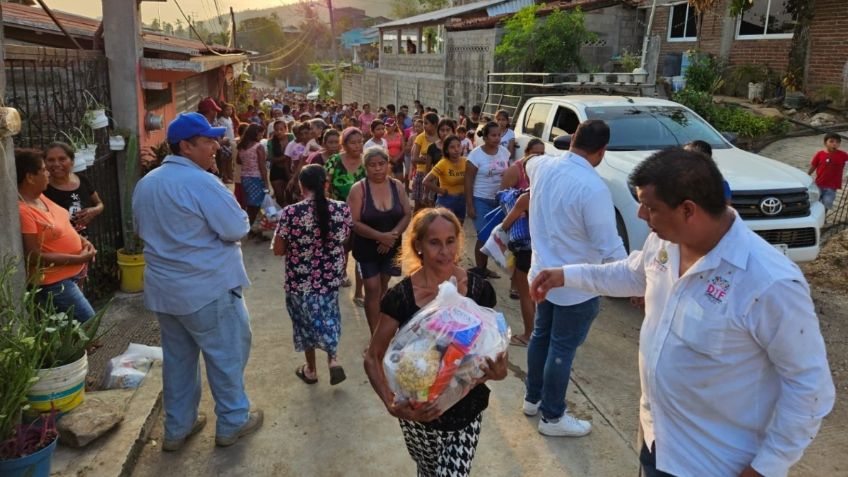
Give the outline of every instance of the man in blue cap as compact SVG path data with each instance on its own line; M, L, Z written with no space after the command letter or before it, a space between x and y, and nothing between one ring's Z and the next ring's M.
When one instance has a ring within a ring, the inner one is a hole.
M169 125L167 137L171 152L160 166L138 182L133 195L133 212L138 233L144 243L145 271L145 306L156 314L160 325L164 361L163 376L164 385L165 435L163 451L179 450L188 437L200 431L206 422L206 416L197 412L201 394L199 355L203 351L208 381L215 401L217 446L228 446L262 425L263 414L261 410L252 411L244 387L244 370L247 363L251 344L251 332L248 313L242 297L242 288L249 284L239 242L249 231L248 219L230 191L214 176L205 171L214 164L219 145L216 139L224 134L224 128L212 127L204 116L198 113L183 113Z

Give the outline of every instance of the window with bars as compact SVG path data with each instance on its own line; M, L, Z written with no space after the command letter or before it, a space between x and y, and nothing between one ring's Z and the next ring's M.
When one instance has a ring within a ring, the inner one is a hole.
M695 41L697 38L697 15L696 10L687 3L682 3L670 7L668 34L668 41Z

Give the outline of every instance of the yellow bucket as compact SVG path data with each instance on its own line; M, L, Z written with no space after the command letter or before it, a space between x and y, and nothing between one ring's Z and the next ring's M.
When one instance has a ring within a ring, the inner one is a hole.
M37 372L38 379L28 391L27 396L30 406L28 413L33 414L39 414L45 412L50 412L53 407L61 413L65 413L73 409L83 402L85 391L85 380L88 369L87 353L75 362L60 367L41 369Z
M144 269L145 263L143 254L125 254L122 249L117 252L117 262L119 266L120 274L120 290L127 293L138 293L143 291L144 287Z

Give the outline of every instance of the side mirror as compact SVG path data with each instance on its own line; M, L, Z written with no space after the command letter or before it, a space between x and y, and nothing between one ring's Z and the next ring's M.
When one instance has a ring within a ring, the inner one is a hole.
M738 140L738 136L736 133L728 132L721 132L721 135L729 142L734 145L736 145Z
M559 150L570 150L571 135L565 134L556 137L553 142L555 148Z

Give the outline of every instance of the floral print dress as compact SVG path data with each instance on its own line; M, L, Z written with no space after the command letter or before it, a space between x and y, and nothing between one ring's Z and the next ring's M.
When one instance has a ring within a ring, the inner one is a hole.
M346 203L328 199L330 222L329 235L323 240L318 226L314 200L307 199L283 208L275 235L287 242L287 252L284 259L285 267L285 280L286 306L293 325L293 338L295 350L299 352L317 348L325 351L331 356L335 356L341 332L341 320L338 299L338 290L345 273L344 244L350 236L353 224L349 208Z

